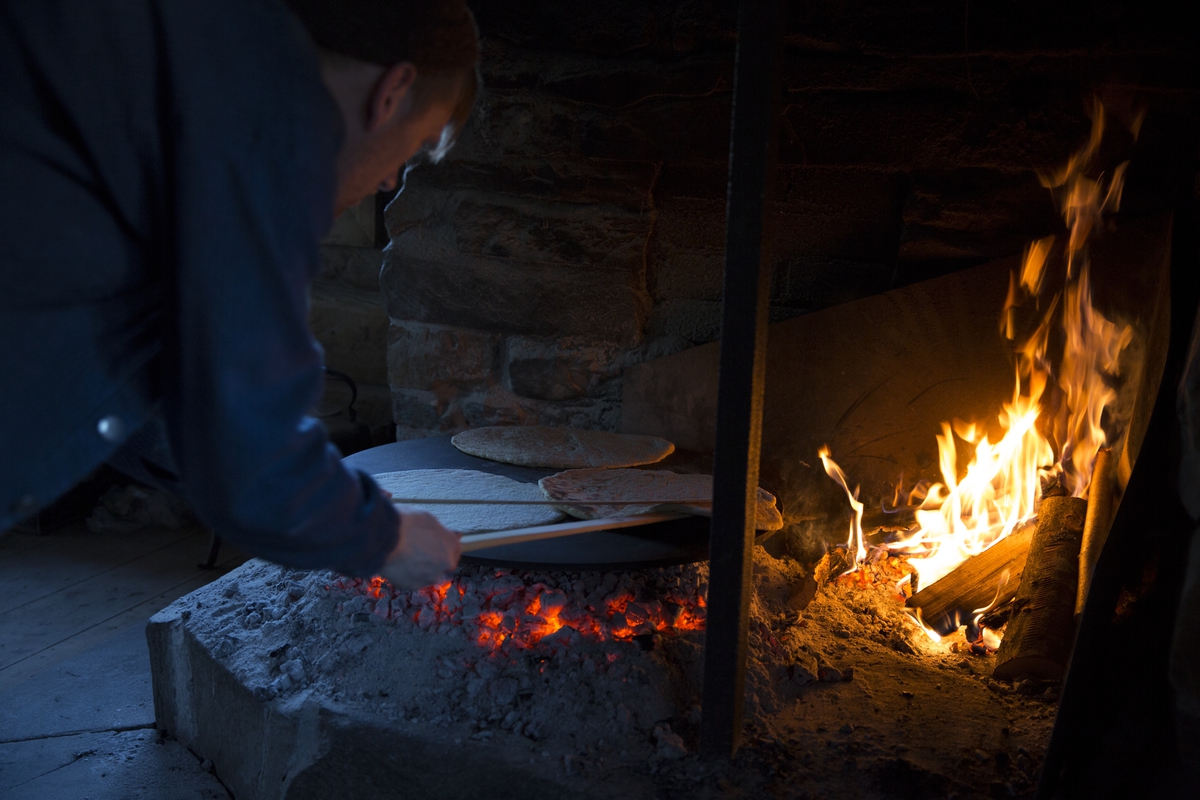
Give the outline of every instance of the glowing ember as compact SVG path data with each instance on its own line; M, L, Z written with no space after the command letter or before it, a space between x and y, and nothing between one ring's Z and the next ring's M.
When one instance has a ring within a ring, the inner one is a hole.
M414 591L398 591L379 576L369 580L340 578L328 588L352 594L363 594L375 601L370 613L384 620L408 620L425 630L460 629L484 650L494 652L531 649L543 644L567 645L582 638L597 641L631 641L636 636L675 635L684 631L703 630L706 616L705 589L700 572L691 567L692 580L677 580L677 584L658 592L611 575L587 592L554 587L509 570L488 570L484 576L460 574L436 586Z
M908 555L922 588L935 582L969 558L982 552L1037 515L1044 482L1057 481L1074 497L1085 496L1098 449L1120 443L1125 423L1111 411L1118 396L1112 387L1120 369L1120 356L1133 339L1132 327L1111 322L1093 307L1087 243L1105 214L1118 210L1127 163L1108 176L1092 173L1104 129L1104 109L1097 102L1089 142L1059 173L1041 179L1057 196L1070 235L1059 253L1066 277L1064 289L1050 300L1040 323L1032 335L1017 347L1013 397L1003 404L994 428L1000 435L993 440L982 425L960 421L944 422L937 440L942 481L929 486L915 514L917 526L889 547ZM1001 319L1001 332L1010 339L1016 338L1015 310L1039 294L1056 248L1054 236L1030 244L1018 274L1013 273ZM858 541L858 563L862 564L861 504L826 447L819 452L828 474L845 489L855 513L851 528L851 546ZM965 469L958 464L959 441L974 451ZM999 638L993 631L982 631L982 645L993 649ZM1061 351L1050 352L1056 326L1062 333ZM978 620L988 609L977 609L970 627L978 631ZM1135 138L1140 118L1131 127Z

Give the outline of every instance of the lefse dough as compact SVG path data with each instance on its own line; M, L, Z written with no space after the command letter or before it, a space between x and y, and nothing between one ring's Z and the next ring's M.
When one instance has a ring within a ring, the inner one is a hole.
M509 500L545 500L538 485L519 482L503 476L472 470L430 469L382 473L373 476L379 486L397 498ZM409 504L405 507L426 511L436 517L446 528L465 534L506 530L554 523L562 519L565 514L553 507L530 506Z
M623 469L574 469L545 478L538 482L547 498L559 502L558 507L575 517L586 519L637 515L655 511L677 510L711 517L712 475L682 474L659 470ZM784 525L773 495L759 487L755 526L759 530L777 530ZM655 505L625 505L624 500L661 499L668 502ZM699 503L685 502L697 500L707 501Z
M465 431L454 436L450 442L463 453L500 462L523 466L562 469L594 467L627 467L658 462L673 452L674 444L656 437L541 426L492 426Z

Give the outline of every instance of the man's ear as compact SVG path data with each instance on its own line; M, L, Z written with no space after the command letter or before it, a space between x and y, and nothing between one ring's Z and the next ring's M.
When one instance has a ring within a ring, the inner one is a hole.
M416 67L410 62L402 62L389 67L377 81L368 105L365 131L370 132L375 131L406 111L410 92L417 75Z

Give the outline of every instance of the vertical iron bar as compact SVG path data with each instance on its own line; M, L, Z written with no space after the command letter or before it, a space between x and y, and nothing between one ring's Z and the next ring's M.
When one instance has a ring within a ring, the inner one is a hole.
M739 749L743 722L748 614L756 494L758 483L767 335L768 305L771 271L767 204L774 176L778 74L784 21L782 0L743 0L740 6L732 115L718 404L714 466L714 502L710 538L710 570L700 746L704 755L730 757Z

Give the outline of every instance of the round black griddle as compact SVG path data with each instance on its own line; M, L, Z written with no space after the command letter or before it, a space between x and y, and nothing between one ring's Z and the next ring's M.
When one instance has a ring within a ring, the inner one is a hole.
M520 568L607 570L665 566L699 561L707 558L709 520L704 517L687 517L682 519L615 531L602 531L479 550L462 558L465 563ZM347 456L343 463L368 474L426 469L466 469L500 475L525 483L533 483L559 470L523 467L496 462L463 453L452 445L448 435L387 444Z

